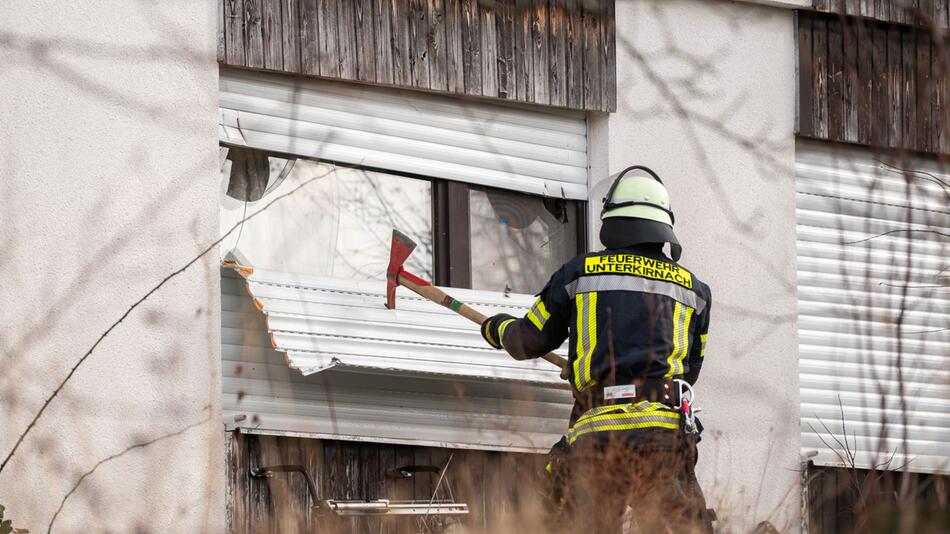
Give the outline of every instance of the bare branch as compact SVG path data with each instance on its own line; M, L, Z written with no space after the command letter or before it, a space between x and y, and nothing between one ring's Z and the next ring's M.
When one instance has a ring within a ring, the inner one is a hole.
M144 448L156 443L184 434L189 430L207 422L210 416L210 414L201 420L193 423L177 431L165 434L157 437L128 447L119 452L109 456L99 461L90 469L83 473L71 488L64 496L59 506L48 524L47 533L51 533L56 519L63 509L68 499L78 490L79 486L101 466L110 461L121 457L136 449Z
M935 183L941 186L949 199L950 197L950 184L929 172L912 169L907 169L892 165L877 158L873 159L887 169L885 170L906 175L916 176Z
M850 458L845 458L840 451L827 442L820 432L819 433L810 422L809 426L827 448L835 452L835 453L843 463L852 467L854 466L850 463ZM818 420L829 436L833 438L841 448L845 448L845 447L835 434L825 425L824 421L819 416Z
M930 233L950 238L950 234L945 233L934 230L924 229L895 229L883 233L859 240L841 243L844 245L850 245L862 243L889 235L902 232L913 233Z
M209 245L181 267L166 276L157 284L136 301L115 321L105 330L93 344L73 366L67 375L44 402L24 431L19 436L15 444L0 465L1 474L8 463L49 405L59 394L78 369L94 351L102 341L140 305L169 281L186 270L214 249L235 231L239 229L244 223L270 208L275 203L295 193L304 187L337 171L335 167L326 172L307 179L286 193L276 197L266 204L259 210L237 222L224 234Z

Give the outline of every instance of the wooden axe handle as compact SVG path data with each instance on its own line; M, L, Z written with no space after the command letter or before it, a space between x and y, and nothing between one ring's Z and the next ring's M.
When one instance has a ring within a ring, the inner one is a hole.
M480 325L487 319L485 315L462 302L457 300L438 288L427 283L420 284L401 273L397 277L398 284L407 288L419 295L445 307ZM565 378L565 374L568 368L568 362L563 358L553 353L548 353L540 357L562 369L562 378Z

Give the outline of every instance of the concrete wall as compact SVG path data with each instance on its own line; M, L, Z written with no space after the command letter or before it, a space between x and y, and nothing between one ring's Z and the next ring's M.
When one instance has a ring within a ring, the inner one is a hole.
M655 169L671 188L678 235L684 247L683 262L712 286L713 316L705 367L697 389L706 429L700 453L699 474L708 497L718 510L726 531L747 531L758 521L769 520L783 531L798 529L798 380L795 275L795 201L793 184L795 92L795 53L792 11L730 2L687 0L617 2L618 60L618 113L591 121L593 194L597 202L605 194L604 170L615 172L630 164L645 164ZM598 205L591 209L596 233Z
M216 114L215 1L151 2L14 0L4 3L0 27L0 185L4 205L0 214L0 325L0 458L5 457L44 401L96 339L140 297L215 239L218 231ZM54 532L221 532L224 527L223 434L220 419L220 350L217 251L213 251L146 300L105 338L50 405L0 476L0 498L15 526L45 533L58 509Z

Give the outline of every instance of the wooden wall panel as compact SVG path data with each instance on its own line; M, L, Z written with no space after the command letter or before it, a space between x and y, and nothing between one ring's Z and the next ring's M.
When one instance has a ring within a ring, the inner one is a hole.
M357 78L362 81L373 81L377 80L376 59L376 34L377 28L374 23L373 13L374 9L374 0L355 0L354 5L354 15L357 56L356 60L357 72Z
M444 4L445 12L446 57L447 71L447 92L460 93L464 91L464 72L461 21L462 14L459 5L459 0L445 0ZM382 80L378 80L379 83L387 83Z
M569 16L567 23L566 87L567 97L567 107L579 109L584 107L584 97L583 93L585 64L583 50L584 52L583 12L579 5L580 0L567 0L566 12ZM614 87L612 92L616 92Z
M944 532L950 516L947 511L949 504L950 477L932 474L923 474L888 470L872 471L859 469L820 467L809 464L806 473L806 500L808 532L819 534L853 534L871 532L896 532L900 530L897 525L912 524L912 532Z
M280 19L282 42L281 46L283 63L282 68L287 68L296 71L301 71L301 49L300 22L299 18L300 8L299 4L300 0L286 0L280 2Z
M583 14L584 50L584 61L583 96L586 109L600 109L602 103L601 99L602 94L597 90L603 79L602 75L600 57L600 19L586 10Z
M244 23L245 55L245 60L248 67L257 68L264 68L263 12L262 9L262 0L244 0L245 16Z
M224 65L515 101L575 109L606 111L616 110L616 83L615 0L219 0L218 60Z
M461 26L463 55L463 90L465 94L476 95L482 94L481 71L481 52L482 42L480 30L479 10L477 0L461 0L460 8L462 22Z
M533 65L532 67L533 56L531 52L532 34L531 22L529 18L519 16L514 23L513 50L516 99L522 101L528 101L533 98L534 90ZM530 2L526 0L518 0L515 5L516 12L523 13L528 9Z
M550 103L550 91L551 75L549 58L550 54L549 48L550 22L548 15L547 3L538 2L533 4L527 14L529 18L532 31L531 36L532 73L534 90L533 102L546 105ZM599 105L596 109L600 109Z
M299 41L300 55L300 62L298 72L308 75L319 75L320 69L319 60L320 56L319 51L320 44L318 36L318 5L317 0L299 0L299 19L300 37Z
M901 29L896 26L887 27L887 70L883 72L888 88L888 100L887 104L890 120L886 126L888 131L887 147L896 148L903 148L902 133L902 122L903 110L902 87L903 70L902 61L902 40Z
M224 31L218 33L219 37L223 37L225 44L225 57L219 60L225 63L245 64L244 41L243 29L244 27L244 13L243 0L223 0L224 8L218 12L223 12L224 20L218 23L224 27Z
M811 58L812 71L810 78L814 88L813 95L814 102L813 107L812 130L815 137L824 138L828 136L828 97L829 93L828 48L828 20L814 20L813 28ZM804 83L806 73L800 73L800 83ZM808 119L803 116L803 121ZM804 53L803 49L800 53Z
M481 92L476 94L497 96L499 92L498 75L498 65L499 61L496 17L499 5L494 3L488 3L476 2L478 10L478 29L481 40L480 45L481 73Z
M281 5L283 3L278 0L262 0L262 21L261 25L263 40L263 60L264 68L269 69L283 68L284 63L283 52L283 39Z
M270 465L302 465L312 478L320 499L345 499L354 500L387 498L393 500L429 500L438 477L428 473L417 473L412 479L397 479L385 476L386 471L399 466L424 464L442 466L451 459L447 474L455 500L468 504L470 512L463 520L468 532L475 534L498 532L503 525L510 528L520 522L537 523L540 501L539 476L547 459L545 455L540 455L464 450L230 433L228 441L227 475L228 515L233 533L290 533L317 532L327 534L358 533L407 534L419 532L419 519L411 517L358 517L340 518L324 514L314 508L304 478L298 474L275 473L271 479L250 477L250 469Z
M799 136L888 148L903 149L926 153L948 153L946 94L948 70L948 42L945 37L936 37L930 29L900 24L888 24L852 17L842 17L811 12L799 12L798 24L799 74Z
M601 46L603 50L602 57L598 60L603 63L603 80L601 84L602 94L602 107L609 109L616 109L616 91L607 89L616 86L616 44L615 35L616 31L615 10L615 4L611 2L606 5L606 12L602 19L602 27Z
M513 10L514 6L510 3L497 4L495 17L497 42L498 93L500 97L505 98L513 97L515 93L514 50L514 23Z
M413 45L410 41L409 22L409 8L408 1L396 1L388 0L387 7L390 11L390 15L392 26L392 35L391 39L392 47L394 85L413 86L411 71L410 53Z
M355 6L357 0L339 0L338 7L338 37L339 49L340 77L344 79L359 80L357 64L357 35L361 28L356 23ZM374 68L373 64L368 66L370 68Z
M429 36L426 45L429 49L430 63L430 88L437 91L447 91L447 36L445 26L445 13L444 0L427 0L429 28Z
M815 0L815 11L827 13L866 18L886 22L902 24L910 24L945 29L950 28L950 0Z
M409 48L410 79L414 87L425 89L429 89L429 51L427 47L427 43L430 35L429 30L426 0L408 0L408 31L410 36L409 40L410 50ZM344 76L340 76L344 79L351 79Z
M320 75L328 77L339 77L339 45L337 21L339 0L317 0L318 40L319 44L318 52Z

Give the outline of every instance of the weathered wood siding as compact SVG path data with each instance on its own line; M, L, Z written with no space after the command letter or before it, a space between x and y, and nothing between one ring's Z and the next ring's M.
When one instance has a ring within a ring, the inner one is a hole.
M950 477L897 471L872 471L855 469L809 466L807 472L807 494L808 532L816 534L845 534L875 532L897 532L902 529L897 525L915 525L906 531L921 532L944 532L950 519L947 511L950 504ZM914 515L912 519L906 523L901 522L901 514Z
M260 466L295 464L303 465L314 479L319 499L430 499L437 475L418 473L411 479L394 479L384 475L388 469L413 464L444 465L452 454L447 475L456 501L468 504L471 513L462 520L471 534L497 532L502 528L516 528L520 521L537 521L540 509L538 477L546 461L545 455L506 453L269 436L232 433L229 440L228 461L229 515L233 532L240 534L265 532L294 533L299 532L401 534L421 532L416 518L406 517L370 518L348 518L320 517L316 514L303 477L298 474L276 473L273 478L252 478L248 470ZM524 532L534 532L538 530L529 528Z
M798 23L799 51L799 136L880 147L903 149L928 153L950 153L950 136L947 129L950 124L950 85L948 79L950 60L946 41L926 29L903 25L882 23L848 17L799 12Z
M913 24L938 28L950 28L950 0L815 0L815 9L821 12L843 15L863 17L881 21L905 24Z
M615 111L616 97L614 0L219 0L218 62L232 66L492 98L582 110Z

